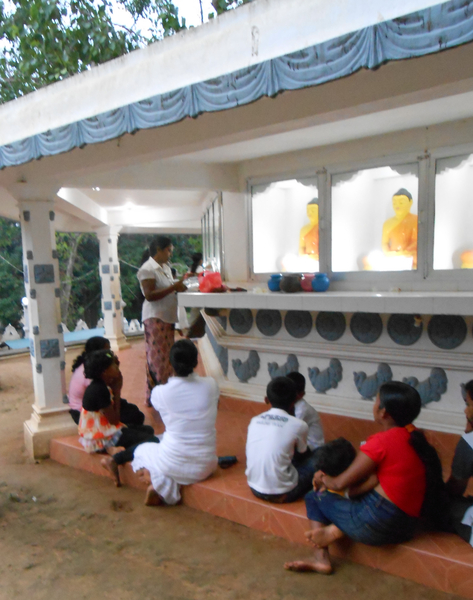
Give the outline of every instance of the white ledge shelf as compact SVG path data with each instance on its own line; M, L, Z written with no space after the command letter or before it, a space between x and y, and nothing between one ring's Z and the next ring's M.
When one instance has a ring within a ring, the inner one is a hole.
M419 314L427 315L442 314L468 316L473 315L473 292L346 292L302 293L288 294L279 292L257 293L249 291L245 292L211 293L189 292L178 294L179 305L183 307L257 309L323 311L355 312Z

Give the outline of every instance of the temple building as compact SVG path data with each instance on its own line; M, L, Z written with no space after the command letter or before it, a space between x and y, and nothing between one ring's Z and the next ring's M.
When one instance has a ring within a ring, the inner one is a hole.
M117 239L121 233L203 233L205 260L214 264L229 288L244 288L241 292L179 294L181 306L204 308L207 334L200 346L205 366L219 381L222 392L236 398L261 401L269 378L297 369L309 379L307 399L323 413L370 420L373 400L381 382L405 379L419 390L424 405L418 424L435 432L460 433L464 425L462 385L471 378L473 339L473 0L412 0L360 2L356 0L257 0L210 22L0 106L0 215L21 221L26 294L29 300L31 357L35 389L33 413L25 425L25 441L31 456L47 456L50 439L74 431L65 402L64 345L60 324L58 267L54 231L95 231L100 241L100 269L105 333L117 350L124 345Z

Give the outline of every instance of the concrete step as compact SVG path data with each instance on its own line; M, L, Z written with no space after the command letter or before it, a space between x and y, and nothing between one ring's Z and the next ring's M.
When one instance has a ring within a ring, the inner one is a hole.
M249 490L244 473L246 433L249 421L253 415L265 410L265 405L222 397L217 421L218 455L237 455L239 463L226 470L219 469L206 481L182 488L183 504L290 541L308 546L304 536L308 524L303 501L285 505L275 505L256 499ZM391 574L406 578L436 589L473 599L473 549L461 539L450 534L422 533L410 542L394 546L371 547L342 540L331 547L331 553L336 556L379 569ZM109 477L109 473L100 466L100 455L88 455L79 444L76 436L53 440L51 447L51 458L57 462L102 476ZM328 439L334 438L328 433L333 429L339 435L350 437L345 430L349 427L352 442L357 443L368 436L373 428L373 423L329 415L322 415ZM120 467L122 483L144 491L143 485L132 471L130 465ZM302 548L300 552L295 548L295 556L288 556L288 560L308 553ZM449 438L443 438L441 444L451 446ZM149 409L149 421L153 422L153 411ZM162 429L157 418L154 423L158 430Z

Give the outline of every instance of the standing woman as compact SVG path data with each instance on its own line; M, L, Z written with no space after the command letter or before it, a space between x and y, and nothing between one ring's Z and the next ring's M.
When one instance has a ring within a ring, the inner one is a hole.
M151 243L149 249L149 257L142 265L137 274L142 292L145 298L142 311L142 321L144 326L147 360L147 387L146 404L150 407L150 397L152 389L157 385L166 384L173 371L169 361L169 353L174 341L174 325L177 320L177 292L182 292L187 289L183 281L186 276L176 282L173 281L171 270L168 264L173 251L173 247L171 239L165 236L157 236Z

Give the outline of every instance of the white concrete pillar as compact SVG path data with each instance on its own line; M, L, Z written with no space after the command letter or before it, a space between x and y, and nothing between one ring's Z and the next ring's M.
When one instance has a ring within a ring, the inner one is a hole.
M99 241L100 251L100 262L99 267L101 280L102 294L102 310L104 317L105 338L109 338L112 350L116 352L126 347L130 347L123 332L123 318L122 301L120 281L120 267L118 257L118 238L121 227L111 226L107 226L95 231Z
M65 375L64 345L60 314L60 289L59 272L55 240L54 215L54 201L36 198L54 198L54 192L44 193L18 184L22 189L16 195L19 202L22 236L25 289L28 300L30 351L33 371L34 397L33 411L29 420L24 423L24 433L26 449L29 455L34 458L49 456L49 443L52 438L73 434L77 429L69 414L66 394Z
M223 216L223 241L225 261L225 281L246 283L249 274L248 269L248 257L249 253L248 228L245 194L241 193L226 192L222 192Z

